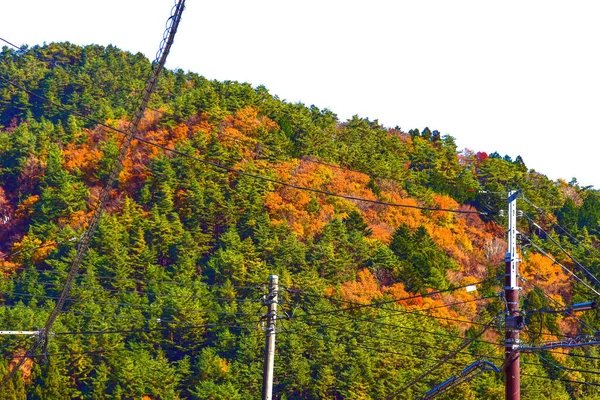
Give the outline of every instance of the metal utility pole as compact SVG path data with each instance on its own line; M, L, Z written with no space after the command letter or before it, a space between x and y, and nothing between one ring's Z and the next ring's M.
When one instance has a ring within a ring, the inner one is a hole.
M519 261L517 251L517 206L516 202L521 190L517 191L509 191L508 196L508 249L505 260L505 283L504 290L507 307L505 317L505 400L520 400L520 375L519 332L524 326L524 321L523 317L519 315L519 292L521 289L518 285L518 267Z
M264 400L272 400L273 376L275 350L276 320L276 316L278 297L278 276L272 274L269 278L269 295L263 300L263 304L269 308L266 316L267 320L266 329L266 342L264 364L262 398Z
M87 229L80 238L76 248L76 254L68 273L61 293L45 325L40 331L38 340L26 354L31 357L39 348L45 349L49 333L58 316L67 301L73 282L83 260L86 255L93 236L98 226L105 207L110 199L110 194L122 169L124 160L133 140L138 132L138 128L165 63L171 47L185 7L185 0L178 0L167 22L167 27L163 35L163 39L160 45L156 60L152 65L152 71L147 81L141 100L128 128L127 134L121 147L116 161L105 185L100 193ZM13 366L0 383L0 390L11 380L27 359L23 357L17 364Z

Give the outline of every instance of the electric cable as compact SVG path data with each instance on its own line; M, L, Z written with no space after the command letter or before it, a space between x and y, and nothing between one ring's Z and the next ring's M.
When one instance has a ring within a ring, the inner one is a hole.
M557 381L568 383L572 383L579 384L596 387L600 387L600 383L587 382L585 381L572 380L561 378L556 378L538 375L525 373L521 373L521 376L531 377L535 378L548 380Z
M557 227L572 240L578 244L585 248L589 251L592 251L599 255L598 250L593 247L588 246L579 239L573 236L567 229L562 226L557 222L552 222L552 226L553 225ZM523 201L524 200L533 207L537 210L549 216L553 216L553 214L543 209L532 202L524 196L522 196Z
M535 291L536 291L543 296L556 307L565 307L554 299L545 293L543 289L536 285L530 282L524 276L518 276L521 280L532 285ZM591 332L595 332L597 330L583 321L579 316L575 315L575 317L580 324L585 328L589 329ZM553 334L558 337L563 336L567 335Z
M540 363L538 365L555 369L561 370L567 372L577 372L590 374L595 375L600 375L600 371L585 370L573 368L565 367L557 364L549 360L540 354L538 352L537 357L538 357L545 361L547 364ZM531 353L523 353L526 354L533 354Z
M451 306L475 302L486 300L492 298L499 297L496 295L494 296L484 296L484 297L471 300L452 303L445 305L438 306L415 310L409 310L391 309L373 305L372 308L387 311L398 314L410 314L443 320L486 326L486 324L479 323L472 321L464 320L456 318L432 315L430 314L423 314L422 312ZM312 316L318 316L326 314L332 314L355 309L355 308L350 307L342 309L321 311L321 312L303 314L295 317L291 317L290 319L306 318ZM362 303L354 303L360 305Z
M365 308L379 308L383 305L390 304L421 298L434 296L439 294L453 291L473 285L469 284L448 289L422 294L413 295L400 298L396 298L389 300L365 304L342 300L338 300L334 298L329 298L329 300L340 301L338 302L353 304L349 307L335 310L324 311L315 315L320 315L338 313L340 312ZM296 289L287 288L286 290L292 293L306 294L310 296L312 295ZM328 298L323 296L313 295L322 298ZM421 311L425 311L428 309L420 310ZM307 316L312 314L306 313Z
M183 157L188 158L200 163L211 166L217 170L221 170L243 176L292 188L298 190L311 192L331 197L342 198L348 200L363 202L391 207L406 208L428 211L433 211L448 212L462 214L471 214L486 215L487 213L476 211L421 206L409 204L395 203L363 198L335 193L330 191L303 186L286 182L256 174L243 171L237 168L231 167L215 162L200 158L179 150L150 141L134 135L133 139L146 144ZM126 135L126 132L108 125L77 112L69 109L42 96L38 95L19 85L1 76L0 80L4 81L17 88L42 99L56 106L64 108L66 111L87 119L101 126L119 133Z
M529 221L532 224L542 232L546 235L544 236L549 239L567 256L582 270L584 271L587 276L593 280L598 284L600 284L600 280L593 275L590 271L577 260L568 252L564 248L561 244L557 241L538 224L530 218L527 214L523 213L523 214ZM600 296L600 293L596 292L599 296Z
M416 342L417 341L410 342L394 338L375 335L372 332L368 337L374 339L386 341L392 343L396 343L404 345L415 346L434 349L437 350L447 350L447 348ZM316 323L310 323L303 321L304 324L318 329L322 328L348 334L352 337L356 337L361 336L361 332L354 330L350 330L336 327L332 324L328 325ZM468 352L465 350L461 350L461 353L467 354L475 357L504 359L499 357L492 357L480 354L476 354ZM448 335L451 339L458 339L463 341L469 339L464 337ZM411 328L407 328L406 331L415 331ZM432 332L433 335L438 333ZM495 345L500 346L500 343Z
M452 338L456 339L467 340L468 338L449 333L441 332L437 332L417 327L411 327L365 318L359 318L359 317L341 314L341 316L348 319L351 323L355 322L368 323L389 328L397 329L405 331L416 332L439 336ZM475 342L487 344L499 347L504 347L504 345L502 344L486 340L476 339ZM339 326L339 321L334 324L320 324L321 327ZM312 324L302 319L300 322L310 325ZM290 318L278 318L281 319L287 320ZM483 325L487 327L488 323Z
M235 313L204 309L202 310L191 310L184 308L160 306L155 306L151 304L135 304L118 302L98 301L91 299L65 298L65 302L82 303L101 305L123 307L127 307L135 309L163 310L192 312L196 314L203 313L207 313L231 315L248 315L261 316L261 314ZM53 296L41 295L26 293L6 292L0 291L1 294L11 293L19 296L37 298L50 299L55 300L59 298L58 296Z
M425 372L421 374L416 378L412 380L406 385L401 389L394 392L388 399L396 398L399 394L404 393L410 388L427 376L436 369L440 367L442 364L447 363L464 349L470 346L473 342L484 334L491 326L495 322L496 318L493 318L488 324L488 326L484 328L478 333L464 342L461 346L451 352L441 359L435 364Z
M536 244L531 241L530 244L538 250L542 254L549 259L554 263L558 265L569 274L591 291L600 297L600 293L597 291L582 279L569 269L561 263L555 259L542 249ZM521 234L522 236L527 237L525 234Z
M105 293L105 294L112 293L123 295L133 294L157 298L167 298L204 299L214 301L237 302L261 302L261 299L240 298L210 297L211 293L200 296L196 295L185 295L173 293L159 293L147 291L129 290L125 290L113 288L97 287L83 284L79 284L76 288L85 290L86 292ZM62 286L62 282L43 282L33 279L19 279L16 283L33 283L48 288ZM20 293L1 291L0 289L0 293L9 294L18 294ZM191 286L194 287L200 288L203 286Z
M136 321L158 323L180 323L181 321L176 320L163 317L152 318L150 317L139 318L128 315L124 315L112 313L89 312L83 311L69 310L68 313L64 313L61 315L72 316L78 316L96 318L101 318L104 322L111 319L132 321ZM0 305L0 308L5 308L20 309L33 310L37 312L50 312L50 309L31 308L20 305ZM226 315L246 317L256 317L260 315L256 313L240 313L238 314L230 313ZM123 309L119 310L123 312Z
M439 359L427 357L428 356L417 355L388 350L383 350L380 348L369 346L362 343L351 344L357 347L375 351L379 353L383 353L388 354L395 355L422 360L439 361ZM344 345L348 345L348 341L338 341L325 338L321 336L309 334L281 327L280 333L305 337L315 339L326 342L339 344ZM449 360L448 364L453 364L453 362ZM457 363L454 365L463 365Z
M385 302L379 302L378 305L389 304L396 302L411 300L419 298L429 297L444 293L450 293L460 289L464 289L471 286L475 286L487 283L498 281L498 277L485 279L477 282L452 287L447 289L435 291L423 294L421 293L402 298L393 299ZM316 297L335 301L344 303L357 304L357 303L345 300L339 299L333 296L315 294L302 289L282 285L281 287L291 293L305 295L311 297Z
M216 327L221 328L248 329L246 330L259 330L256 325L243 326L239 325L222 324L217 324L194 325L174 326L166 326L155 328L133 329L112 330L98 331L76 331L52 332L53 335L58 336L67 336L80 335L84 336L91 335L95 336L99 335L122 334L141 333L145 333L169 330L174 331L180 330L197 329L212 328Z

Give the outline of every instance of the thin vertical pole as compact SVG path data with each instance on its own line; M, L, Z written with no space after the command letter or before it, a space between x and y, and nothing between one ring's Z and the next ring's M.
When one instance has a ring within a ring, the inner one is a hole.
M265 358L264 362L262 400L272 400L273 378L275 348L276 326L276 316L278 297L278 276L272 274L269 278L270 287L268 296L264 303L268 306L266 333L266 337Z
M520 400L520 366L519 343L519 328L516 321L519 316L519 294L520 288L517 281L518 273L518 265L519 261L517 251L517 206L516 201L520 191L511 191L508 195L508 250L505 260L505 285L504 289L507 306L505 318L505 354L506 358L505 379L505 396L506 400Z

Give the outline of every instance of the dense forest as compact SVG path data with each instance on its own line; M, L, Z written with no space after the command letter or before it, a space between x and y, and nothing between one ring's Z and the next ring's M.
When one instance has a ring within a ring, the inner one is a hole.
M134 398L139 399L257 399L261 394L265 335L265 304L269 274L280 276L274 390L277 399L356 399L417 398L479 359L502 366L504 257L506 250L506 198L509 190L523 190L518 203L521 252L521 304L527 325L520 338L531 346L583 334L593 335L598 326L596 310L583 313L539 312L564 309L575 302L592 301L600 287L600 192L573 182L554 181L527 167L523 159L457 148L453 137L425 127L408 130L384 127L374 120L356 117L343 122L330 110L283 101L263 87L230 81L211 81L193 72L163 71L142 124L138 140L134 140L90 248L48 341L0 391L0 399ZM149 59L110 47L54 43L18 49L2 48L0 60L0 330L36 330L44 326L62 290L81 235L85 232L99 195L116 160L128 124L152 68ZM591 399L600 397L600 351L594 346L522 354L522 395L528 399ZM498 399L504 395L503 374L483 370L475 378L439 398ZM31 348L36 336L0 335L0 376L4 376Z

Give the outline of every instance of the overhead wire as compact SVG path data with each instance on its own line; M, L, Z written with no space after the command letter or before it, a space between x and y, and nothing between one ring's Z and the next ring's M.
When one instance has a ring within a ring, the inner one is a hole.
M60 314L69 317L74 316L78 316L98 318L102 318L102 321L105 322L112 319L132 321L137 321L157 323L180 323L181 321L168 318L162 316L154 318L147 317L141 318L128 315L124 315L106 312L106 313L89 312L73 310L69 310L67 313ZM2 304L0 308L27 309L31 310L33 308L19 305L10 305ZM257 317L258 313L230 313L226 315L236 316ZM50 312L50 309L34 308L35 312ZM223 313L219 315L224 315Z
M378 302L377 305L391 304L397 302L404 301L433 296L444 293L449 293L472 286L475 286L496 281L498 281L499 277L494 277L471 283L453 287L446 289L433 291L423 294L420 293L402 298L397 298L382 302ZM340 299L334 296L326 295L321 295L309 292L309 291L293 287L282 285L281 287L291 293L305 295L311 297L317 297L344 303L357 304L354 302Z
M447 348L421 343L417 341L413 341L409 342L405 340L401 340L396 338L380 336L371 333L368 337L373 339L386 341L387 342L433 349L438 350L448 350ZM348 334L353 337L357 337L361 336L361 332L354 330L350 330L337 327L339 325L316 323L311 323L304 321L301 322L316 329L322 328L325 330L331 330ZM495 358L500 359L500 357L496 357L480 354L467 352L466 350L461 350L461 353L467 354L475 357L490 358ZM456 335L444 335L443 336L453 339L464 341L470 338ZM399 329L410 332L425 332L423 331L407 327L404 329ZM487 341L482 341L482 342L496 345L501 348L502 344ZM427 331L424 333L429 333L433 335L439 335L442 333Z
M480 298L438 306L415 310L409 310L391 309L373 305L372 308L373 308L398 314L410 314L443 320L466 323L476 325L486 325L477 322L464 320L456 318L440 316L429 314L423 314L422 312L451 306L481 301L497 297L497 295L493 296L487 296ZM297 319L318 316L336 314L346 311L350 311L357 308L348 307L348 308L333 310L328 310L312 313L303 314L288 318L291 319ZM362 303L355 303L359 305Z
M185 287L216 288L227 289L235 289L246 290L250 289L254 290L267 288L265 284L245 285L219 284L213 284L205 282L188 282L173 280L164 280L135 278L128 278L113 276L90 275L85 273L77 273L75 277L86 277L92 279L120 281L129 281L138 283L166 285L175 285ZM65 271L50 270L43 268L33 268L27 267L21 270L24 272L32 270L42 274L47 274L66 275Z
M0 41L2 41L17 49L20 49L20 47L3 38L0 37Z
M600 375L600 371L585 370L581 369L565 367L557 364L538 353L537 356L538 357L546 362L546 364L542 363L540 363L537 365L548 367L555 369L561 370L565 372L574 372L585 373L595 375ZM532 354L530 353L523 353L526 354Z
M50 241L52 242L45 243L38 246L20 250L10 253L0 254L0 260L4 258L10 258L22 253L25 253L52 246L56 246L58 244L62 244L66 243L65 241L59 242L54 242ZM76 237L68 240L66 240L71 242L80 238Z
M151 304L136 304L119 302L99 301L92 299L65 298L65 302L80 303L123 307L127 307L135 309L163 310L178 311L182 310L187 312L191 312L195 314L207 313L231 315L250 315L259 316L264 315L259 313L255 314L227 312L206 309L198 310L187 309L184 307L173 307ZM58 296L53 296L41 295L26 293L19 293L11 292L14 294L19 296L37 298L50 299L55 300L59 298ZM10 292L6 292L0 291L1 294L11 293Z
M597 291L581 278L568 268L551 256L546 252L539 246L532 241L529 243L534 247L543 255L553 262L553 263L558 265L571 276L574 278L592 292L599 296L600 296L600 293ZM525 234L521 234L522 236L527 237Z
M395 203L363 198L335 193L330 191L303 186L256 174L243 171L238 168L228 166L215 162L197 157L187 153L134 135L133 139L168 152L182 156L212 167L239 175L292 188L298 190L311 192L332 197L343 198L349 200L393 207L417 209L427 211L435 211L448 212L462 214L473 214L486 215L486 213L477 211L421 206L410 204ZM78 112L29 90L18 84L4 77L0 76L1 80L29 94L39 98L70 113L86 119L98 125L126 136L127 132L96 120L88 116Z
M327 162L321 161L315 156L311 155L307 155L295 160L309 163L326 166L328 167L368 176L372 179L376 178L394 181L400 183L405 183L402 181L392 177L379 175L353 169L339 165L332 164ZM230 135L226 134L220 131L217 135L223 137L229 138L234 141L240 143L251 145L260 145L259 141L246 140ZM262 147L258 146L253 150L257 153L265 153L262 151ZM172 114L168 113L158 110L153 110L165 115L172 116Z
M95 336L100 335L122 334L141 333L146 333L169 330L173 331L193 329L218 328L227 328L253 330L259 330L256 324L247 326L239 325L223 324L220 323L216 324L193 325L171 326L166 326L154 328L126 329L91 331L65 331L51 332L55 336L71 336L80 335L84 336L91 335Z
M375 351L386 354L397 355L420 360L440 361L436 358L431 358L426 356L403 353L395 351L387 350L376 347L369 346L362 343L351 344L357 347ZM286 328L280 328L279 332L285 334L301 336L309 338L315 339L326 342L345 345L348 345L348 341L334 340L329 339L322 336L309 334ZM451 364L453 362L448 362Z
M572 383L579 384L596 387L600 387L600 383L589 382L569 379L559 378L549 377L545 376L526 373L522 373L519 375L523 376L535 378L548 380L557 381L568 383Z
M457 339L466 340L467 337L458 336L454 334L446 332L438 332L429 330L416 326L405 326L387 322L383 322L375 319L361 318L354 315L349 315L341 314L342 317L349 320L348 324L357 322L360 323L368 323L384 327L389 328L412 332L416 332L428 334L436 336L447 337ZM499 347L503 347L505 345L486 340L476 339L475 342L487 344ZM339 322L328 324L319 323L320 327L325 328L333 326L340 326ZM313 322L308 322L305 320L296 320L299 322L309 325L313 325ZM288 320L288 318L279 318L281 319ZM488 323L483 325L487 327Z
M542 232L544 233L545 237L549 239L553 243L581 269L590 279L595 281L598 284L600 284L600 280L594 276L591 272L576 259L556 240L538 224L526 214L524 212L523 214L529 221L533 225ZM599 296L598 292L596 292Z
M345 311L350 311L365 308L381 308L382 305L390 304L394 304L399 302L434 296L439 294L451 292L474 285L472 283L443 290L440 290L423 294L419 294L398 298L394 298L389 300L367 303L358 303L346 300L337 299L330 296L315 295L301 290L287 287L283 287L291 293L301 294L310 296L314 296L352 305L350 307L333 310L326 310L313 315L321 315L337 313ZM490 281L492 279L479 282L480 283ZM433 307L429 309L441 308L442 306L438 307ZM426 311L426 309L420 311ZM312 314L303 314L308 315Z
M471 338L467 340L460 346L449 353L426 371L415 378L402 388L394 392L388 399L396 398L400 393L406 393L406 391L426 377L432 372L443 364L447 362L458 355L462 350L470 346L473 342L484 334L492 325L495 322L496 318L493 318L488 324L488 326L483 328L483 329Z
M596 248L588 246L579 239L573 236L567 229L562 226L557 222L553 221L551 224L557 227L572 240L581 245L588 250L600 254ZM538 206L524 196L520 197L537 210L549 216L554 215L549 212Z
M113 293L121 295L129 295L129 294L146 296L160 298L174 298L197 299L202 299L215 301L236 302L262 302L260 298L253 299L251 298L211 297L210 294L201 296L195 295L189 295L173 293L159 293L152 291L146 291L132 290L91 286L89 285L81 284L76 287L82 289L88 292L103 293ZM62 282L42 282L33 278L29 279L19 279L18 284L31 283L47 287L57 286L61 286ZM19 294L14 292L0 291L0 293L9 294ZM190 286L193 287L202 288L202 286Z

